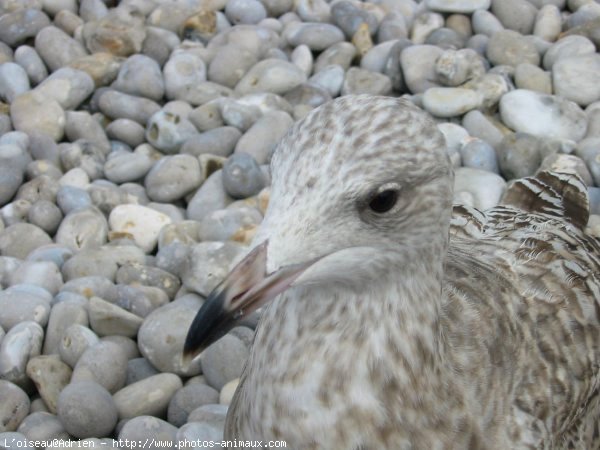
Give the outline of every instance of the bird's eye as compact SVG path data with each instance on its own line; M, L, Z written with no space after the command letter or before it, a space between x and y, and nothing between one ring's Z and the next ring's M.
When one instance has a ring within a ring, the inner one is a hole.
M372 211L376 213L381 214L385 213L389 211L394 207L397 202L399 194L398 189L386 189L373 196L373 197L369 202L369 207Z

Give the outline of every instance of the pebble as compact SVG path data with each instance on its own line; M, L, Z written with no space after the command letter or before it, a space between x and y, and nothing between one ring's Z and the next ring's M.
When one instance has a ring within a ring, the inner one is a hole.
M159 101L163 98L165 91L165 85L159 64L153 59L147 56L141 55L133 55L128 58L121 64L117 78L112 85L112 88L131 95L148 98L155 101Z
M373 34L376 30L378 25L378 21L376 16L366 10L359 7L358 4L345 0L341 0L333 4L330 9L333 22L343 31L347 38L352 39L355 35L359 28L363 23L367 25Z
M557 41L545 52L543 60L543 67L547 70L551 70L554 64L562 58L570 58L576 56L590 55L595 53L595 47L592 41L583 36L577 35L570 35L562 38Z
M0 292L0 308L4 312L0 317L0 326L7 332L12 328L25 321L33 321L38 324L44 326L47 324L50 312L50 304L51 296L48 292L41 288L28 285L13 285Z
M166 63L163 70L166 96L169 100L181 99L185 100L187 96L194 96L195 87L206 80L206 65L200 57L190 52L179 52L173 54Z
M469 14L479 10L486 10L490 7L491 1L489 0L457 0L453 1L439 0L426 0L425 3L428 8L437 11L449 13L462 13Z
M117 283L122 284L127 284L141 286L146 286L158 288L164 291L169 298L174 298L180 287L180 282L178 278L167 272L156 267L145 265L135 262L123 264L118 270L116 278Z
M54 440L69 440L69 435L60 420L57 416L48 412L41 411L37 412L33 412L23 420L17 430L18 432L23 434L27 439L29 441L40 441L50 442Z
M264 164L270 161L271 154L274 147L277 143L285 134L292 125L293 121L289 114L281 111L267 113L257 120L237 142L235 148L235 154L242 152L246 153L252 156L258 164Z
M113 394L124 386L127 374L127 358L120 346L112 342L104 341L100 341L92 345L88 346L78 359L73 371L71 382L82 381L89 381L97 383Z
M537 66L540 62L540 56L534 44L515 31L511 30L502 30L493 34L489 40L486 53L487 57L493 65L506 65L514 67L521 63L529 63Z
M38 286L49 292L52 296L56 295L63 284L62 277L57 265L52 262L46 261L24 261L15 271L10 274L8 283L12 286L22 284L27 285Z
M39 355L31 358L27 364L26 368L26 372L28 376L35 384L37 391L43 400L50 413L56 414L58 409L59 395L69 384L71 378L72 370L68 365L61 361L58 355Z
M482 105L483 101L483 96L476 91L470 89L446 87L441 87L437 88L430 88L424 94L422 99L424 108L434 116L448 118L462 115L471 110L476 109Z
M82 36L87 48L92 53L103 52L107 52L117 56L126 57L134 53L139 53L142 48L142 44L146 36L146 32L142 20L139 16L132 14L124 8L117 8L112 10L105 16L97 20L92 20L85 23L82 30Z
M324 68L331 65L339 65L346 71L350 66L357 53L356 47L350 43L346 42L339 42L339 43L332 45L328 48L319 54L315 61L313 73L318 73Z
M229 158L223 167L222 177L225 190L232 198L246 198L257 194L261 189L265 187L265 180L259 165L255 159L249 153L243 152L238 152Z
M48 98L36 91L28 91L15 98L10 107L10 116L15 129L21 131L28 133L36 131L40 131L48 135L57 143L63 137L66 118L62 106L54 99Z
M129 119L116 119L106 126L106 133L108 138L120 141L132 147L136 147L144 143L145 135L145 128L137 122Z
M554 42L559 36L562 29L562 20L560 10L556 5L546 4L539 9L536 15L533 34L549 42Z
M600 100L600 54L591 54L561 58L555 62L552 68L552 79L555 94L572 101L584 107L596 101Z
M240 80L235 88L236 92L242 95L258 92L271 92L277 94L283 94L305 82L307 78L305 73L297 66L289 62L276 59L265 59L252 66L244 76ZM299 42L297 45L303 44Z
M485 170L469 167L461 167L455 171L454 198L455 203L459 203L474 207L483 211L498 205L506 186L505 180L500 176Z
M208 404L200 406L192 411L188 416L188 422L199 422L206 423L220 429L224 429L227 410L227 405L217 404Z
M353 67L347 71L341 91L342 95L364 94L379 95L386 95L391 93L392 87L391 79L386 75L359 68Z
M67 213L60 225L56 233L55 242L75 251L88 248L95 248L105 243L108 238L108 224L106 219L102 213L96 208L92 206L85 208L79 208Z
M154 114L160 110L160 106L152 100L130 95L113 90L107 90L100 95L98 105L101 112L110 118L115 119L129 119L139 123L145 126L148 120Z
M256 24L267 17L267 12L262 3L257 0L228 0L225 9L225 14L228 20L234 25L241 24Z
M242 134L238 128L230 126L221 126L206 131L191 137L185 141L181 148L180 152L197 156L205 154L215 155L223 157L228 157L233 151Z
M208 79L214 82L233 89L251 67L255 65L258 61L257 55L246 47L235 43L231 43L222 47L218 53L212 59L208 68Z
M148 253L153 250L156 245L161 228L173 221L167 215L141 205L128 204L115 207L110 213L108 222L112 233L122 233L131 236L135 242L144 252Z
M141 380L157 374L159 373L157 369L144 357L140 357L128 360L127 376L126 385L129 385Z
M85 306L71 301L66 301L55 304L51 309L45 336L43 351L44 355L59 354L59 347L68 327L75 324L86 326L88 325L88 313Z
M27 362L33 357L40 355L44 333L43 329L37 322L25 320L22 320L11 328L5 327L8 331L0 343L0 379L9 381L27 390L31 382L26 373Z
M180 356L180 352L186 336L188 328L201 305L201 301L194 295L185 295L170 303L154 310L145 318L138 334L138 345L141 353L153 366L162 371L174 373L185 376L197 375L200 370L199 364L193 363L189 366L183 366Z
M58 399L58 415L67 432L76 438L99 437L110 436L118 420L117 408L109 391L99 384L92 381L77 381L66 386L62 391Z
M404 76L404 80L411 93L415 94L424 92L430 88L439 86L435 69L437 60L444 51L436 46L428 45L413 45L403 50L400 56L400 63Z
M493 146L484 140L477 138L471 138L466 140L460 148L461 161L464 167L467 167L484 170L495 173L499 172L496 153Z
M176 392L169 403L167 416L170 423L178 427L182 426L187 422L190 413L202 405L213 404L217 403L219 399L219 392L213 388L203 383L194 383L184 386Z
M491 9L492 13L496 16L505 27L511 30L514 30L524 35L529 34L533 31L534 24L538 9L526 0L492 0Z
M125 423L118 434L118 440L133 442L164 443L159 447L156 445L149 445L147 450L159 450L160 448L175 449L176 436L177 432L177 428L167 422L156 417L148 416L140 416L132 418ZM170 446L165 446L164 442L170 443Z
M241 379L237 378L230 381L224 385L220 392L219 399L219 403L225 405L230 405L232 401L240 381Z
M58 28L53 26L47 26L37 33L35 40L35 49L38 53L46 65L52 72L68 65L79 58L87 55L87 51L82 44Z
M118 184L137 181L143 179L153 166L155 162L148 154L142 151L136 151L134 152L114 152L108 157L104 166L104 173L107 179Z
M569 139L577 142L585 136L587 125L587 120L585 114L575 103L558 96L547 95L532 91L517 89L504 95L500 101L500 114L503 121L506 125L517 131L560 139Z
M164 157L155 163L145 178L144 183L148 197L153 201L164 202L173 202L182 198L187 194L195 190L202 184L203 180L198 159L191 155L183 154Z
M542 158L539 141L535 136L526 133L519 132L505 136L497 148L498 161L501 172L507 180L529 176L533 175L542 162Z
M119 419L127 419L145 415L156 416L163 416L167 411L169 403L175 392L182 387L182 381L178 376L172 373L161 373L141 380L125 387L116 392L113 396L114 403L118 412Z
M200 359L202 366L202 372L206 379L208 384L219 391L229 382L239 377L249 353L248 347L238 338L230 334L228 334L210 346L201 354Z
M135 337L142 322L142 318L123 309L98 297L92 297L89 302L88 311L91 329L99 336L105 336L118 335L130 337Z
M177 153L184 142L189 138L197 134L197 130L191 122L185 118L181 117L180 115L161 110L152 115L148 121L145 135L148 142L157 149L164 153L171 154Z
M4 379L0 379L0 396L3 400L0 404L0 437L6 432L15 431L23 420L28 415L30 407L30 400L26 393L17 385Z
M535 65L528 63L521 63L516 66L514 76L515 86L519 89L524 89L539 92L545 94L552 94L553 90L551 73L546 71Z
M48 27L50 23L48 16L36 8L28 8L26 9L17 9L13 11L1 11L4 13L0 17L0 41L12 47L28 39L36 36L43 29Z
M99 338L95 333L85 326L77 324L73 324L66 328L58 347L58 351L62 361L68 364L71 368L75 367L82 354L90 347L99 342Z
M28 75L24 69L19 64L8 62L0 65L0 98L10 104L17 96L30 90L30 85Z

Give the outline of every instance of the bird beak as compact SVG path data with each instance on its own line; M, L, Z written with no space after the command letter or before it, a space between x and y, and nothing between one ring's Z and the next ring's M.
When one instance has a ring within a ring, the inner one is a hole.
M189 362L211 344L223 336L240 321L284 291L309 267L317 260L286 266L270 274L266 274L268 239L252 250L227 276L211 293L200 309L193 321L188 332L184 346L183 353L184 362Z

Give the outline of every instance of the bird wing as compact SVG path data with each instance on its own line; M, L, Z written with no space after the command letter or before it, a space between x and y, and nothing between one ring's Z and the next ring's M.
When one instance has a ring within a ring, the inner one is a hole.
M582 232L589 217L587 190L578 176L541 171L537 176L515 181L508 188L500 206L484 212L465 206L454 207L449 251L446 264L444 292L447 300L444 313L446 340L451 349L448 353L457 376L464 377L474 410L478 411L483 430L510 433L503 437L515 447L531 445L535 447L543 443L592 442L592 437L582 435L596 433L599 413L598 392L600 375L600 241ZM503 417L504 424L498 423L498 417Z

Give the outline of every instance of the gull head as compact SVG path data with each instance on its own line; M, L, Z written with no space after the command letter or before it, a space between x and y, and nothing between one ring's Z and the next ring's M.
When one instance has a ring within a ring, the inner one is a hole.
M191 325L184 347L184 357L189 360L236 325L243 318L288 289L330 289L337 286L358 291L393 276L395 270L405 264L416 264L432 253L442 253L446 249L452 201L453 174L444 138L428 115L405 99L361 95L343 97L322 105L295 124L277 146L271 160L272 183L269 205L250 252L209 296Z

